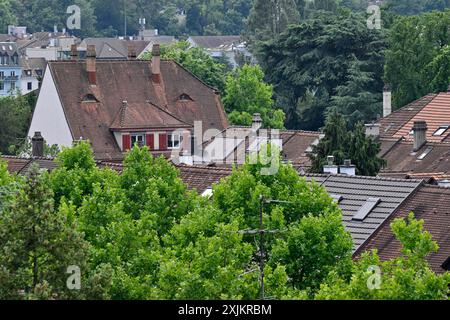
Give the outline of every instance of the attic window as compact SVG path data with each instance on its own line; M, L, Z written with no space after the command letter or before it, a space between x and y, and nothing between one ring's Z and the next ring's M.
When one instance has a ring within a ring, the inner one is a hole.
M426 158L424 157L427 157L429 153L433 150L433 147L428 147L418 158L418 160L422 160Z
M373 210L381 201L380 198L369 198L358 211L353 218L353 220L362 222Z
M189 95L185 94L181 94L183 95L180 95L179 100L182 101L192 101L192 99Z
M98 101L94 95L92 94L87 94L83 99L82 101L85 102L98 102Z
M330 195L334 202L338 204L343 200L343 196L334 194L332 194Z
M444 125L446 126L440 126L433 134L433 136L442 136L450 127L449 125Z
M450 271L450 257L442 264L442 268L447 271Z

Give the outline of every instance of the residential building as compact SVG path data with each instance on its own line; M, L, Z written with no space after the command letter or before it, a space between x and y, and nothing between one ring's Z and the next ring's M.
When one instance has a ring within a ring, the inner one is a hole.
M380 174L383 176L403 178L434 178L437 182L450 178L450 91L427 95L394 112L390 113L390 96L385 90L385 98L388 94L384 102L385 116L376 123L367 125L367 133L378 138L382 146L380 156L386 160L387 164Z
M343 214L343 223L346 229L352 236L354 247L356 253L385 222L396 210L401 205L424 183L422 180L398 179L375 177L368 177L345 175L305 175L307 181L314 181L324 187L341 209Z
M18 90L20 90L20 79L22 71L20 64L20 62L17 44L10 42L1 42L0 45L0 97L13 96L17 94Z
M433 271L437 273L442 273L446 271L450 271L450 234L449 230L450 222L450 188L427 185L421 185L407 200L402 203L394 213L387 218L377 231L372 234L365 244L360 247L354 256L359 256L364 252L376 249L382 261L393 259L401 255L401 244L395 237L390 226L395 219L405 219L412 211L417 219L424 220L424 230L430 232L433 240L437 242L440 250L427 256L426 259L429 263Z
M23 57L20 61L22 69L21 84L21 94L27 94L31 92L39 89L43 77L47 62L44 58L33 58Z
M242 41L241 36L235 35L230 36L192 36L187 39L188 43L193 47L197 47L205 49L213 58L218 59L225 57L227 58L233 67L238 67L242 62L251 63L256 63L254 58L247 48L246 43Z
M152 61L138 61L131 55L130 60L97 60L95 46L89 46L86 60L77 59L75 50L71 61L52 61L48 63L35 110L29 131L30 138L36 131L40 131L50 145L69 146L76 140L90 140L97 160L121 161L126 153L135 143L148 146L154 155L164 155L169 158L173 154L191 153L191 144L195 121L202 122L202 130L199 134L205 134L205 139L209 139L207 132L214 128L220 131L228 127L227 118L217 90L208 86L174 61L160 59L159 45L154 45Z

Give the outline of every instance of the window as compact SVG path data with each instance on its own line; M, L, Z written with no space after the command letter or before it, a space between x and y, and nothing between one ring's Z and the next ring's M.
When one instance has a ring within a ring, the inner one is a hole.
M11 82L11 89L9 90L14 91L16 90L16 83L15 82Z
M16 75L15 71L11 71L11 77L15 77Z
M136 145L136 144L140 147L146 146L145 145L145 134L132 134L131 137L131 145L132 147Z
M418 160L422 160L426 158L425 157L433 150L433 147L428 147L420 156L419 154Z
M0 82L0 91L3 91L4 89L4 83L2 82Z
M168 137L168 149L180 149L182 141L182 136L179 134L169 134Z
M0 79L3 79L4 77L4 71L0 71Z
M440 126L433 134L433 136L441 136L448 130L450 126L448 125L444 126Z
M32 90L32 82L28 82L27 85L27 90Z
M369 198L358 211L353 218L353 220L360 221L362 222L372 211L380 202L381 200L378 198Z
M182 94L179 98L180 101L192 101L191 97L190 96L186 94Z

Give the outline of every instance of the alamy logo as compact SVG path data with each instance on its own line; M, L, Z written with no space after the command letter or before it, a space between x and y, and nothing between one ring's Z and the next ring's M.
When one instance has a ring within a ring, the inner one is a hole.
M71 290L81 290L81 271L79 267L77 266L69 266L67 269L66 273L70 275L67 280L66 284L68 289Z
M370 5L367 9L367 14L371 15L368 17L367 21L367 25L368 29L373 30L373 29L380 30L381 28L381 11L379 6L375 5Z
M378 266L369 266L369 269L368 267L367 272L369 272L373 274L368 278L367 282L367 286L369 290L377 290L381 289L381 285L382 281L381 276L381 268Z
M67 28L70 30L77 30L81 29L81 10L79 6L75 5L72 5L68 7L66 13L68 14L72 14L68 17L67 22Z

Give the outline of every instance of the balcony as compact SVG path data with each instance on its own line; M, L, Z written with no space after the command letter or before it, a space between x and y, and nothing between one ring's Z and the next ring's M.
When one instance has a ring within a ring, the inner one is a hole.
M12 76L1 76L0 74L0 81L5 82L17 82L19 80L19 76L18 75Z

